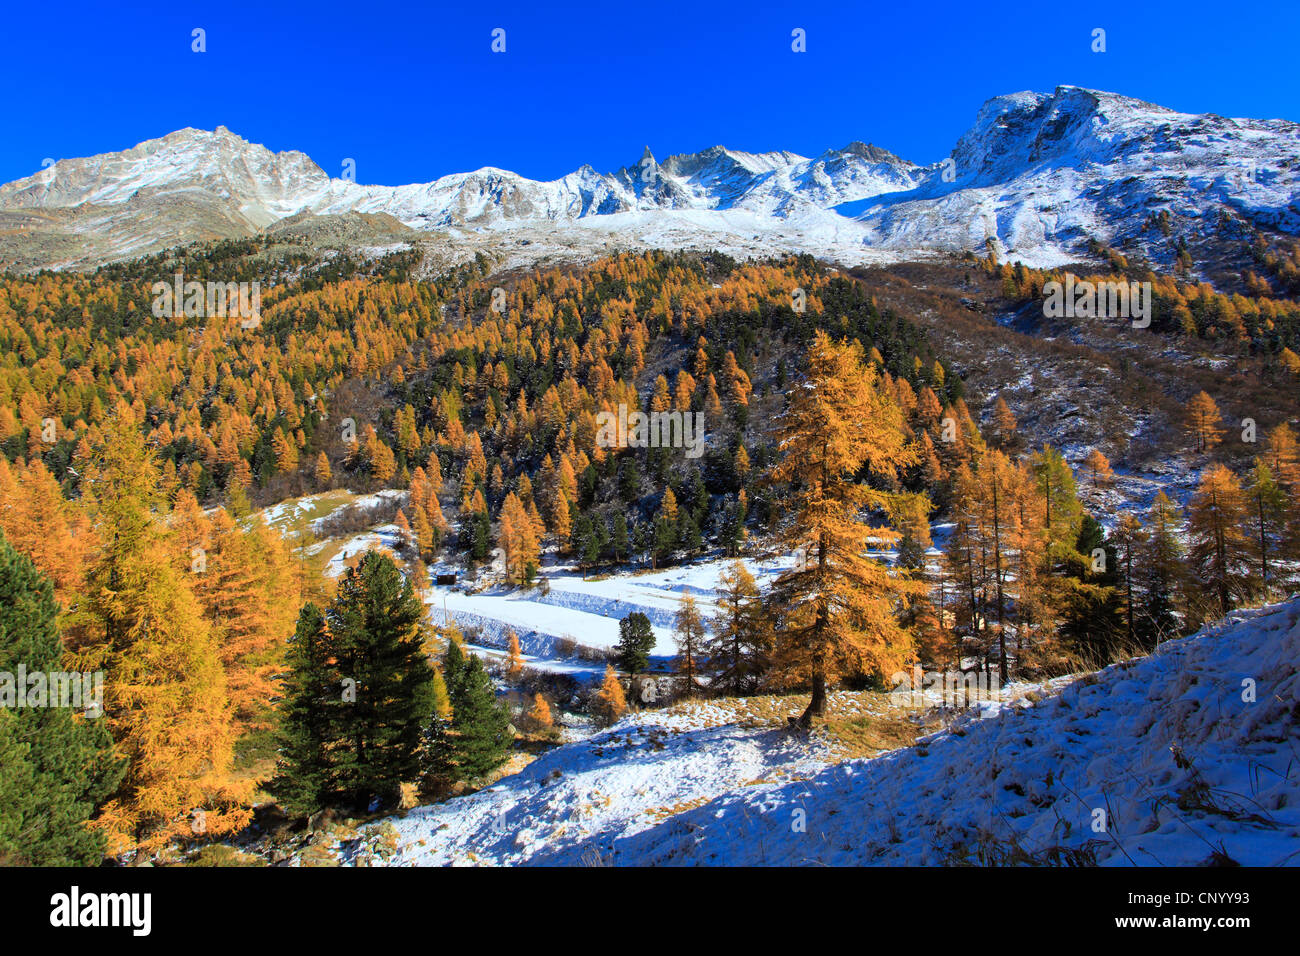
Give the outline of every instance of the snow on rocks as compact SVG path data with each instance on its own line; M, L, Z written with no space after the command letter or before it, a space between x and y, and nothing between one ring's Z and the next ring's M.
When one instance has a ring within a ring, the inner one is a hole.
M68 229L96 244L81 262L137 255L182 239L184 198L201 198L216 222L238 234L249 234L294 215L387 214L411 229L438 237L438 256L462 262L488 251L509 269L557 256L568 260L605 254L613 248L714 249L742 259L798 250L854 266L953 252L982 251L992 238L1002 258L1044 268L1066 264L1087 251L1087 238L1137 242L1154 261L1169 261L1169 243L1147 236L1147 218L1158 208L1209 230L1224 208L1267 228L1293 233L1300 225L1297 196L1300 143L1294 122L1179 113L1116 94L1063 85L1050 93L1017 93L988 100L945 160L923 167L873 146L854 143L810 159L785 151L757 154L718 147L657 162L648 152L633 166L602 174L588 166L546 183L490 167L396 187L332 179L300 151L276 153L227 131L181 130L130 149L56 163L34 175L0 186L0 209L77 209ZM96 214L95 208L147 203L159 214L139 217ZM32 251L41 261L64 266L64 254ZM653 167L653 185L641 175Z

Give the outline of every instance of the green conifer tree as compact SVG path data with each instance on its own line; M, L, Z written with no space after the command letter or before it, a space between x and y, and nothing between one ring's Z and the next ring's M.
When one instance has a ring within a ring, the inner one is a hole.
M0 760L0 859L35 866L96 865L104 858L104 835L85 826L97 806L111 794L125 773L125 764L113 755L113 742L104 724L85 712L95 713L93 701L81 700L82 710L74 710L54 697L55 688L47 676L45 705L13 710L0 737L8 736L8 753ZM20 664L28 676L62 671L63 646L55 623L58 612L51 583L38 572L32 562L0 536L0 672L16 676ZM0 693L0 713L18 703ZM16 695L28 691L25 686L11 686Z
M648 668L649 655L656 642L648 617L643 612L633 612L620 620L620 639L615 648L617 662L622 669L633 675Z
M390 557L369 551L344 577L326 616L341 682L340 695L347 706L342 717L344 747L339 747L335 773L342 792L355 805L364 809L376 798L386 802L397 798L401 781L415 781L419 774L419 750L423 728L434 709L433 671L425 656L420 625L425 611L408 580L404 579Z
M301 609L295 633L290 642L286 658L289 673L285 682L279 734L280 754L276 777L271 781L270 790L287 810L298 813L309 813L336 800L335 783L329 763L328 747L333 739L332 724L338 724L342 702L337 671L328 659L331 649L324 615L314 603L308 603Z
M421 773L420 752L424 729L435 708L434 672L425 656L420 625L425 610L389 556L371 552L345 574L324 616L311 605L303 608L290 657L289 700L281 727L283 744L279 791L288 802L305 809L313 799L368 809L374 802L391 803L399 796L401 783L417 781ZM301 778L295 783L284 782L289 777Z
M471 780L490 772L504 761L509 752L512 741L508 709L498 699L489 677L477 656L464 654L454 640L449 645L444 661L444 670L452 711L449 743L437 761L442 772L446 774L448 761L453 765L456 779Z

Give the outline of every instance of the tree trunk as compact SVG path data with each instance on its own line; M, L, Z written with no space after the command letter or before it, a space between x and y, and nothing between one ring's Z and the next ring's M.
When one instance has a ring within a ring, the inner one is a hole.
M824 717L826 692L825 687L825 667L823 635L828 623L828 608L824 604L819 608L812 634L811 673L812 695L809 705L798 720L798 725L805 729L811 726L813 717ZM828 536L823 532L818 541L818 560L819 582L821 586L825 587L825 573L827 569L829 544Z
M815 665L816 669L812 677L812 695L809 705L798 720L798 725L803 728L809 728L814 717L824 717L826 694L824 675L820 671L819 665Z
M1132 584L1132 555L1133 545L1130 539L1126 547L1126 568L1125 572L1128 640L1131 646L1136 643L1134 624L1133 589Z
M1001 552L1000 529L1000 505L998 493L998 483L999 477L995 472L993 484L993 519L996 585L999 640L999 676L1002 684L1008 683L1008 660L1006 650L1005 627L1005 606Z
M1267 541L1265 531L1265 517L1262 493L1256 497L1258 505L1260 550L1261 558L1261 582L1265 600L1268 599L1270 589L1269 582L1267 552Z

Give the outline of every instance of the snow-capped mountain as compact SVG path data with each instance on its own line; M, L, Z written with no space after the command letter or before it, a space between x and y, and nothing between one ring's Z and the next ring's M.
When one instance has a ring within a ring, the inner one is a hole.
M658 161L648 147L637 162L609 174L585 166L555 181L538 182L501 169L487 168L402 187L367 185L330 177L302 152L274 153L219 127L213 132L185 129L117 153L62 161L0 189L0 266L83 266L195 240L251 234L292 217L383 213L450 246L495 248L527 258L600 252L611 246L714 246L737 252L807 251L851 263L932 251L983 250L992 237L1010 257L1041 265L1078 257L1088 238L1134 243L1160 260L1162 252L1143 237L1151 214L1164 209L1193 232L1212 232L1219 210L1229 210L1259 226L1300 233L1300 127L1294 122L1183 114L1114 94L1061 86L1053 94L1017 93L988 100L946 160L923 167L858 141L810 159L788 152L748 153L719 146Z
M6 208L108 206L130 203L144 196L204 198L222 203L232 218L240 218L256 229L300 210L312 197L328 191L330 178L304 154L294 151L277 153L247 142L222 126L212 132L188 128L140 144L129 150L81 159L60 160L31 177L0 187L0 201Z
M1300 125L1291 121L1243 119L1180 113L1111 93L1061 86L1053 94L1017 93L988 100L953 150L948 164L932 169L917 190L881 195L838 211L854 215L871 229L868 243L898 250L978 248L994 237L1010 258L1062 259L1079 250L1088 236L1117 244L1131 242L1155 260L1167 258L1167 243L1149 235L1148 217L1164 209L1194 237L1214 231L1220 211L1232 211L1256 225L1288 233L1300 232Z

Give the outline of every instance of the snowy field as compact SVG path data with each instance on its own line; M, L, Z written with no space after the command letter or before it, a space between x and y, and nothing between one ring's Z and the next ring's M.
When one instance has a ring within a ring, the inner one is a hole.
M482 582L499 580L503 573L502 553L498 549L476 578L468 581L461 566L440 561L429 568L430 579L423 588L432 624L456 624L466 636L467 647L487 659L498 659L508 647L510 630L517 635L527 668L569 676L582 681L599 681L604 672L603 656L619 642L619 620L636 611L647 615L656 638L650 670L665 670L677 650L672 639L673 624L683 593L694 599L707 629L717 609L719 575L736 559L712 557L659 570L618 570L585 578L576 567L557 561L552 553L543 557L545 586L516 588ZM366 495L337 490L286 501L261 512L261 520L287 534L305 525L312 534L325 535L330 521L348 508L371 510L384 503L404 504L405 491L385 490ZM306 544L301 553L318 564L324 577L337 579L360 554L377 548L397 553L400 542L398 526L388 523ZM741 559L762 592L796 562L793 554ZM457 574L457 585L439 586L431 583L439 573ZM950 526L934 527L935 545L942 545ZM893 550L879 550L878 557L891 562L897 557ZM929 558L936 561L940 553L932 547Z
M652 657L652 668L665 667L677 651L671 637L674 619L683 593L693 598L706 622L718 612L716 588L719 576L732 560L720 558L653 571L619 573L585 580L574 568L555 564L544 569L549 588L490 588L470 594L457 587L434 587L430 598L431 616L436 623L452 622L471 635L469 643L476 648L503 649L508 646L507 632L513 629L531 668L573 673L574 649L602 652L612 649L619 641L619 621L632 612L643 612L650 621L657 641ZM744 563L762 590L777 575L792 566L793 558L782 557L763 560L745 559ZM599 676L604 668L586 667L577 670Z

